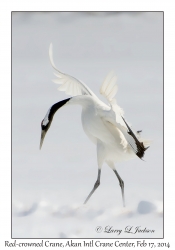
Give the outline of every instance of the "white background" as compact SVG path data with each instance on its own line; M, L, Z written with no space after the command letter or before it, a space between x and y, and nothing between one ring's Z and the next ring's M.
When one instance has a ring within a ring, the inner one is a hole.
M3 227L3 234L5 239L9 239L10 231L10 177L10 132L9 134L10 128L10 36L8 37L10 33L10 8L8 12L8 9L5 16L0 16L4 18L2 19L1 20L1 27L2 29L1 34L3 34L1 42L2 42L1 51L5 53L2 54L2 61L1 65L2 71L2 75L1 73L2 78L1 80L3 88L1 100L4 100L3 104L1 104L2 110L1 115L2 113L2 119L1 126L5 125L3 130L2 126L1 131L3 135L1 136L2 140L2 147L1 152L5 152L7 153L3 153L1 160L2 160L2 164L1 164L3 171L3 181L1 181L1 185L3 186L3 189L1 189L3 192L1 200L2 200L2 204L1 206L2 210L1 215L2 213L4 221L3 226L5 223L8 227ZM87 144L88 150L87 150L90 155L89 157L93 157L93 162L91 159L90 162L92 166L92 162L94 166L85 170L86 171L88 171L89 177L89 179L87 174L84 174L83 169L83 167L80 173L81 175L87 177L87 182L86 182L81 178L79 178L79 184L76 180L73 184L74 187L69 188L70 184L68 181L69 174L67 178L66 177L67 186L64 186L64 191L66 188L66 194L69 194L70 192L75 193L74 195L70 195L75 201L76 195L80 198L76 199L80 202L77 203L80 204L82 200L90 190L87 188L91 188L93 181L96 177L95 166L95 150L88 140L87 141L83 136L83 132L81 129L81 134L79 140L82 138L82 140L86 140ZM116 191L115 195L119 197L120 199L120 192L116 193L119 188L117 184L116 186L114 181L112 184L110 180L109 183L110 183L112 188L109 188L107 183L106 181L106 186L110 189L108 194L106 189L105 184L100 188L98 192L98 196L96 195L97 196L99 200L96 205L96 200L94 196L91 204L95 205L94 209L99 209L100 207L104 208L104 203L108 198L112 198L112 196L111 192ZM68 67L68 72L65 67L65 61L63 66L62 64L63 71L64 70L69 73L74 74L74 76L78 77L84 81L90 86L89 82L94 76L94 72L96 72L96 78L98 74L98 80L99 84L97 89L92 89L97 93L97 90L99 88L100 80L104 80L103 79L105 75L101 75L101 70L98 69L98 66L93 72L89 73L90 75L88 76L88 73L85 73L85 76L89 78L86 80L83 73L84 69L83 65L80 66L82 67L77 67L76 72L72 70L72 68L71 63ZM166 169L169 167L173 168L173 162L171 159L171 155L173 155L173 153L171 153L171 143L169 143L168 150L171 154L165 158L166 162L165 167L165 176L167 179L165 178L165 210L171 211L172 204L171 207L169 203L171 197L167 196L166 193L170 193L171 189L170 190L171 182L171 177L173 173L170 174ZM167 88L172 90L168 94L168 100L167 104L165 105L168 105L168 101L172 107L171 99L172 93L173 88L169 85L173 78L168 79L168 76L170 76L170 72L167 70L171 69L171 59L169 59L170 64L167 64L167 68L165 67L165 74L168 83L165 82L165 89L167 84ZM141 125L139 124L133 124L133 120L132 117L136 114L131 115L130 109L131 111L132 109L131 105L127 106L127 103L122 105L120 101L119 103L124 109L126 113L126 115L129 121L134 125ZM121 84L120 81L118 82L119 86L118 100L122 99L122 95L121 95L122 87L119 85L122 85L122 72L121 74L122 65L120 65L121 69L119 69L118 63L117 66L117 75L120 75L119 79L121 79ZM55 125L55 129L56 133L54 133L54 127L52 127L52 133L50 130L50 137L52 136L55 140L55 146L58 147L58 139L59 137L56 138L56 134L57 136L59 131L58 126ZM165 41L167 40L168 44L169 43L173 42L171 37L168 39L166 32L168 32L168 30L171 35L171 29L172 21L170 21L168 26L166 26L166 21L165 24ZM131 176L128 173L128 178L126 173L127 173L128 169L132 168L133 165L134 167L134 163L127 162L128 166L124 166L125 171L123 173L125 172L125 182L129 182ZM45 87L48 92L50 88L54 91L51 92L55 94L55 98L57 98L57 96L61 97L61 95L58 91L57 93L54 88L56 86L50 82L47 87L45 83ZM167 55L173 56L172 55L173 50L170 48L173 48L170 43L167 48L171 49L171 51L165 50L165 60ZM78 171L77 168L71 169L72 166L68 166L68 169L73 172L69 172L71 178L73 174L74 175L77 176L76 171ZM27 131L30 128L31 120L28 119L24 119L23 121L26 126ZM81 157L84 150L85 151L81 143L81 147L79 147L75 150L75 145L72 145L72 147L68 150L73 151L71 150L79 151L77 150L82 150ZM165 237L168 239L166 235L171 235L171 230L170 225L167 225L165 232ZM55 51L54 55L56 63L59 52L59 50L55 44L54 45ZM47 159L46 154L48 152L49 148L49 142L47 146L44 145L45 147L45 152L41 153L45 159ZM166 13L166 10L165 13L165 20L167 20L171 18L171 13L169 8ZM42 74L38 73L38 76L41 75L42 79L46 79L44 75L46 71L49 72L49 69L44 69L43 72L40 68ZM65 143L66 138L65 140L64 138L64 142L67 148L72 143L70 139L66 142ZM110 179L110 174L106 167L104 167L104 171L106 171L106 174L104 174L104 177L109 176ZM168 216L170 213L172 217L173 216L173 212L168 212L167 216L166 217L165 226L168 222ZM43 115L41 114L41 118L43 116L47 110L48 106L46 104L45 109L43 106ZM138 76L139 76L138 72L135 72L135 76L136 77L132 76L134 80L138 80ZM105 199L104 200L102 195L100 201L100 191L103 193L104 190L104 195L107 194ZM29 145L28 141L30 137L31 136L27 133L26 132L27 137L26 138L26 143ZM134 187L134 188L138 188L139 185L139 181L138 181L134 183ZM79 194L76 190L77 184L82 188L79 189L80 193ZM164 10L162 6L162 8L159 1L159 9L157 8L154 10ZM166 112L165 120L168 119L168 114L170 114L170 109L169 107L169 112ZM76 119L78 120L78 111L80 114L80 111L77 107L76 111L76 115L77 115ZM131 195L128 191L128 202L131 202L132 200L129 196ZM30 78L30 79L34 80L36 76L32 76L29 71ZM23 192L25 189L25 184L26 186L26 190L29 190L27 186L27 182L24 182L24 188ZM65 198L68 200L66 200L67 204L72 204L70 200L70 199ZM50 74L50 78L47 78L46 83L52 78L52 75L49 73L46 74ZM145 132L146 128L143 121L143 124L141 124ZM54 163L58 162L58 156L57 158L55 157ZM16 197L17 202L19 202L19 197L17 197L17 190L16 193ZM49 102L49 99L47 99L48 103L49 106L53 102ZM20 171L25 171L19 168L19 177L21 172ZM36 124L38 119L37 115L35 116ZM132 210L136 208L132 207L131 206L131 211L135 211L136 210ZM63 110L62 115L63 115L67 112ZM161 156L159 155L160 158L158 159L160 163L161 161ZM26 160L29 165L30 161L28 158L27 160ZM22 200L25 194L24 194L20 197ZM81 158L77 157L76 156L76 160L79 160ZM43 63L45 59L43 57L42 59L42 63ZM126 93L125 89L124 89L122 94ZM157 184L161 186L161 182L160 184L158 180ZM155 127L154 126L155 134L157 132ZM25 73L21 70L21 75ZM148 136L150 130L146 132ZM85 215L86 217L86 214L83 209L84 216ZM19 10L19 7L14 7L18 10ZM171 120L173 115L171 111ZM169 131L171 131L171 127L169 126ZM122 167L119 172L122 173ZM53 177L48 177L47 181L48 180ZM102 182L105 183L105 177ZM77 127L78 122L75 122L75 123ZM20 78L20 70L19 72L19 80ZM61 160L65 160L63 156ZM86 186L84 190L82 186ZM40 89L40 96L42 92ZM53 96L51 93L51 98L53 98ZM7 99L8 94L9 95L9 99ZM40 106L40 99L38 102ZM158 130L161 128L159 127L156 129ZM45 165L47 162L43 161ZM159 172L158 174L157 174L160 179ZM36 182L36 180L34 180L34 185ZM85 162L88 163L86 158ZM135 7L134 10L138 10ZM72 72L69 72L71 68ZM25 79L28 79L27 75ZM9 82L9 85L5 83ZM154 109L154 105L152 106L153 108L151 109ZM71 112L75 112L73 110L73 108ZM150 112L154 112L151 110L150 108ZM68 122L68 125L70 125L70 122ZM84 157L83 155L82 159L83 161ZM146 167L142 167L142 171L144 168ZM142 180L140 184L143 184ZM130 183L130 185L133 185L133 183ZM155 191L156 187L155 185L154 189ZM58 208L56 206L56 212ZM156 175L156 170L154 174L155 175ZM49 68L49 63L47 67ZM46 150L46 146L48 149L48 150ZM60 190L55 190L56 192ZM140 201L138 197L138 202ZM89 210L89 204L88 206L87 210L88 208ZM165 65L166 66L166 61L165 61ZM116 68L116 65L113 66ZM41 113L41 112L39 110L38 112ZM159 136L157 135L156 139ZM38 140L35 137L36 141ZM147 162L149 157L148 155ZM2 24L3 22L3 26L2 28ZM46 49L47 51L47 47L46 45ZM9 61L7 60L9 57ZM57 66L59 62L60 61L58 61ZM30 93L28 93L29 97ZM65 117L66 121L67 117ZM57 117L57 121L58 123L58 119ZM55 122L56 124L56 120L55 118ZM79 118L79 122L80 124L80 120ZM153 181L151 184L153 185ZM36 191L36 195L37 197L37 193ZM134 193L134 195L136 194L138 193ZM118 206L121 204L117 204ZM167 231L168 229L169 227L169 231ZM54 43L53 39L52 42ZM49 138L47 138L48 140L49 141ZM68 162L67 160L66 165ZM121 174L124 179L123 175ZM166 8L166 6L163 7ZM104 9L107 10L107 8ZM138 9L141 10L141 8ZM5 40L2 39L5 38ZM76 67L75 64L74 67ZM127 77L126 74L125 77ZM50 196L49 193L48 196ZM108 205L110 205L109 202ZM15 10L14 8L12 9ZM173 33L173 28L172 31ZM104 63L103 66L104 68ZM128 66L127 69L129 68ZM31 69L28 70L30 71ZM75 72L76 74L73 73ZM124 77L123 80L124 82ZM126 83L128 82L127 80ZM168 124L170 125L171 123ZM70 131L71 133L71 128ZM6 133L4 132L7 131ZM150 158L151 160L151 155ZM81 163L83 162L82 160ZM67 168L66 171L67 173ZM59 197L58 193L57 194ZM9 202L9 207L8 205ZM77 205L76 203L75 206ZM115 189L114 188L115 185Z

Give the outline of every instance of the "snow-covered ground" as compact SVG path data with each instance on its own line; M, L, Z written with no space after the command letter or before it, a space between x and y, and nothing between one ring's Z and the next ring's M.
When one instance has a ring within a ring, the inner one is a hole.
M150 13L106 13L46 12L39 13L25 12L21 13L13 12L12 19L12 114L12 197L13 202L12 219L12 237L17 238L163 238L163 14L154 12ZM81 107L69 106L59 110L45 139L42 150L39 150L40 132L40 124L50 106L54 103L67 98L65 94L57 91L57 85L51 81L54 77L49 61L48 52L50 42L53 42L54 58L56 64L59 69L83 81L104 101L106 100L99 95L99 89L107 73L114 69L118 77L118 86L117 101L125 112L125 116L135 129L142 130L143 136L153 140L151 147L146 152L144 161L137 159L117 165L117 169L125 184L126 208L122 207L121 191L116 176L105 164L102 169L101 184L86 206L82 204L91 190L97 177L97 169L96 148L89 140L84 133L81 124ZM132 234L124 232L126 227L132 227L133 232L138 225L141 229L154 230L154 232L148 232ZM115 230L123 230L120 234L116 232L108 233L104 232L108 226ZM102 232L98 233L96 227L102 226Z

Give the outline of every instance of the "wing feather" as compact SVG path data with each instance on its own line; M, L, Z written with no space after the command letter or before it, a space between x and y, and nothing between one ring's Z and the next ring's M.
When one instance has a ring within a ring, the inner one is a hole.
M108 95L107 96L110 101L112 101L112 100L116 94L117 92L118 87L116 85L112 87Z
M62 83L61 79L57 78L59 79L53 79L52 81L57 84L62 84Z
M124 112L122 108L118 105L116 101L115 96L118 90L117 81L117 76L116 76L114 71L110 71L105 78L102 85L100 89L100 93L106 98L110 105L112 109L115 113L117 118L123 126L124 123L122 119L121 118L124 114Z
M57 88L59 89L57 90L62 91L66 91L67 87L66 84L63 84Z
M106 93L105 92L111 80L115 75L114 71L110 71L112 72L109 72L107 76L106 76L100 89L100 93L105 96L106 96Z
M144 155L145 150L146 151L150 144L150 141L146 140L139 139L139 135L138 134L133 132L125 120L121 115L119 120L119 114L117 118L115 111L113 114L110 109L110 111L108 111L101 113L101 118L106 121L110 123L114 126L119 130L120 130L123 135L125 139L122 143L122 135L121 138L121 143L124 147L126 140L134 152L141 160Z
M123 117L122 118L127 128L127 130L122 126L120 126L120 129L124 135L127 141L132 148L136 155L141 159L143 158L145 152L149 147L150 146L146 147L145 148L144 140L143 142L139 141L139 140L135 134L131 129Z
M148 147L145 146L149 145L149 141L139 139L139 132L138 134L133 132L123 117L124 113L124 112L117 103L115 98L114 98L117 92L118 88L116 83L117 81L117 77L116 77L114 72L112 71L110 72L109 72L104 81L100 89L100 93L105 97L106 97L111 107L111 111L106 111L102 117L105 120L112 124L118 129L120 130L123 135L125 139L125 140L121 138L121 143L123 146L127 142L138 157L141 158L144 156L144 152Z
M106 76L100 89L100 93L105 97L106 97L109 102L111 102L114 96L116 95L118 87L117 86L116 81L117 83L117 78L114 72L115 71L110 71L112 72L109 72L107 76Z
M53 53L52 44L51 42L49 49L49 56L52 67L56 70L56 73L53 73L56 75L57 79L54 79L53 82L57 84L61 84L61 86L57 90L64 91L68 94L73 96L80 95L90 95L96 98L98 97L84 84L84 83L77 79L67 74L63 73L57 69L54 63L53 58Z
M106 91L105 91L107 96L113 91L114 87L116 88L116 92L117 92L117 88L116 87L118 86L116 85L117 77L115 76L113 76L110 82L110 85L109 83L106 89Z

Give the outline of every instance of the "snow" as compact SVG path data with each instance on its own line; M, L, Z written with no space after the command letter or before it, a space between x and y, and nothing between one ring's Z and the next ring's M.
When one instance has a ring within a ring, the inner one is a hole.
M163 233L163 26L163 16L162 12L138 13L127 13L55 12L13 12L12 17L12 131L12 237L17 238L163 238ZM53 52L55 64L60 70L82 80L101 100L106 101L99 93L101 84L110 70L115 70L118 80L117 103L124 109L126 118L136 130L142 130L143 137L153 140L150 148L146 151L144 161L137 159L116 165L118 171L125 184L126 208L122 207L121 191L116 177L109 167L104 165L102 169L101 184L85 206L83 203L95 183L97 175L97 169L96 148L86 136L81 126L81 108L77 106L65 106L57 113L47 134L41 152L39 148L41 129L40 124L50 106L55 103L67 97L64 93L57 91L57 85L52 83L53 75L53 70L50 65L48 53L50 42L53 42ZM154 233L142 233L130 234L123 231L129 226L135 228L139 226L143 229L154 230ZM117 230L122 230L120 235L104 232L106 226L110 226ZM104 229L100 234L96 232L97 225Z

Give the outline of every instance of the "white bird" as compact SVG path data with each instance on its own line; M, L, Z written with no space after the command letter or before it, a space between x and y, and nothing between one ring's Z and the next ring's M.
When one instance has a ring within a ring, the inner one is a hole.
M55 83L60 84L58 90L63 91L72 96L69 98L56 103L50 107L41 123L41 131L40 150L42 146L44 138L51 124L56 111L63 106L76 104L82 106L82 115L81 113L82 124L84 131L92 142L96 144L97 148L98 174L94 187L86 199L84 203L85 204L100 184L101 169L104 162L112 169L118 178L121 189L123 202L123 206L125 206L124 189L124 183L115 168L114 163L132 159L136 157L142 158L146 149L149 147L149 141L140 138L140 131L134 132L131 129L124 118L124 112L117 104L115 98L114 98L117 92L117 86L116 82L117 78L113 72L110 72L106 77L100 89L100 93L107 98L108 105L104 103L83 83L79 80L71 76L61 72L56 68L53 60L52 45L50 43L49 53L50 61L52 66L56 71L57 79L54 80Z

